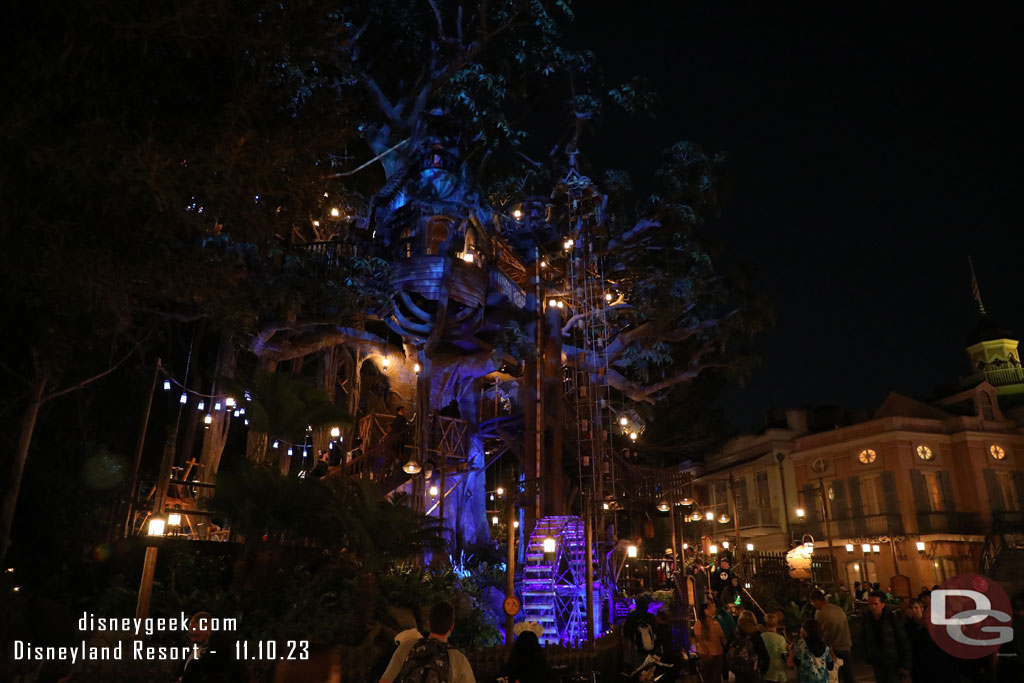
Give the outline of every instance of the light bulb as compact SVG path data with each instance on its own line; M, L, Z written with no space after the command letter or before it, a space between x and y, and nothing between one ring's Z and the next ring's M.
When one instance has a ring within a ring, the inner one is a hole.
M521 219L522 215L522 211L518 209L514 209L516 210L513 210L513 217L517 220Z
M233 411L233 416L235 417L239 417L240 414L238 409Z
M603 510L609 510L610 508L609 504L606 502L602 503Z
M415 363L414 364L414 373L418 373L421 371L421 367L419 363L417 362Z
M849 552L853 552L854 550L854 545L851 543L847 543L845 546L846 551Z
M247 417L244 421L244 425L247 426L249 425L249 420Z
M505 492L505 490L503 487L499 486L496 490L496 494L499 496L503 496Z
M217 411L221 410L222 406L221 402L219 401L218 401L214 403L213 410Z
M272 445L272 448L277 449L279 446L279 441L275 440Z
M918 551L923 553L925 550L925 542L923 541L917 541L916 544L916 548Z
M429 487L429 495L432 496L437 496L438 494L438 487L436 485Z
M854 571L859 571L860 569L859 563L854 563L854 566L853 564Z
M875 555L876 554L880 553L880 546L876 544L872 544L872 551Z
M540 263L540 267L542 268L546 268L548 264L547 264L546 260L542 260Z
M423 468L414 459L410 459L403 467L403 471L408 474L413 475L418 474Z
M227 408L234 407L235 405L235 399L232 397L227 397L225 400L225 404Z
M469 263L473 263L474 259L474 257L473 253L469 252L465 252L462 257L465 262Z
M754 551L754 544L752 543L747 543L746 545L746 549L749 553L750 552Z
M682 549L686 551L689 547L688 543L685 543L685 541L682 545Z
M709 553L713 555L718 553L718 549L717 545L713 544L712 543L709 547Z
M862 545L862 552L866 553L870 553L871 551L871 545L866 543Z
M627 546L627 556L630 558L636 558L638 554L638 550L637 545L631 544Z
M179 403L183 405L187 403L188 398L187 397L187 393L183 392L180 397L179 399Z
M612 300L612 294L610 293L606 293L605 296L605 300L609 302Z
M150 517L148 525L148 535L155 536L160 536L164 535L166 521L160 517Z
M663 500L657 504L657 509L662 512L666 512L670 510L670 506L668 502Z
M559 309L563 309L564 307L564 302L560 300L557 302L557 306Z
M201 400L200 400L197 406L197 410L202 412L205 408L205 402Z
M723 549L727 549L731 546L729 546L729 541L723 541L722 543L722 547Z
M207 426L208 425L212 424L213 419L211 414L207 414L204 418L204 422Z
M293 454L293 450L290 446L287 451L287 455L290 456L294 455Z
M171 382L168 380L164 380L163 385L163 389L168 392L171 388Z
M519 522L518 520L514 520L513 525L514 528L519 528Z
M330 215L335 218L339 217L340 215L340 210L336 207L335 207L330 210Z
M620 426L626 426L628 423L628 418L623 416L624 417L620 417L619 422Z
M805 514L805 510L802 508L798 508L797 507L796 512L797 517L801 519L804 518Z
M168 524L171 526L179 526L181 523L181 517L180 513L170 513L168 516Z
M335 439L339 437L341 432L339 427L336 426L331 429L330 433L331 437Z
M492 525L497 525L499 522L499 518L497 515L493 516L492 517L491 522L492 520Z
M714 514L712 511L708 511L705 516L708 522L709 521L713 521L714 519Z
M548 302L548 306L553 308L556 307L558 302L554 299L550 299Z
M382 363L381 363L383 371L387 372L389 368L390 362L388 357L386 356L385 355L382 359Z
M548 554L556 552L556 539L550 536L548 536L543 539L543 551Z
M688 506L693 504L693 500L689 497L688 496L683 498L680 502L680 504L684 506Z
M631 432L629 435L630 440L635 441L638 437L638 433L636 432Z

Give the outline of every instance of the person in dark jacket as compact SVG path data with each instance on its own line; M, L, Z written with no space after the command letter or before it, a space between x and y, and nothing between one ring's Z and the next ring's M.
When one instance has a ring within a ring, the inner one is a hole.
M733 575L730 581L722 590L722 602L723 606L734 605L741 605L740 600L742 593L739 583L739 576Z
M552 671L546 660L543 649L540 644L537 636L533 631L525 630L516 637L507 666L507 678L510 683L551 683L554 679Z
M954 670L956 663L953 657L940 648L934 641L931 636L924 618L924 607L921 601L915 598L910 600L906 612L906 619L904 624L911 652L911 670L912 678L916 681L938 681L947 676Z
M861 619L861 641L865 658L872 667L877 683L900 683L901 678L909 675L912 662L911 651L906 632L896 617L884 604L885 594L879 591L871 591L868 600L868 609Z
M737 623L734 639L726 653L726 662L729 669L734 674L736 683L759 683L763 674L768 670L770 663L770 656L761 636L761 632L757 624L756 617L751 611L745 610L740 613ZM749 641L757 660L756 670L752 672L739 671L731 665L730 653L743 647L743 641Z

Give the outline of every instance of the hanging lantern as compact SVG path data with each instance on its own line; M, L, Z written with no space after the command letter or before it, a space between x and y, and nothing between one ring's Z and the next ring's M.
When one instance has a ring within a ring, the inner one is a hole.
M418 474L422 469L419 463L414 460L415 459L410 459L403 467L403 471L408 474L413 475Z
M718 546L715 544L711 544L709 547L709 554L714 555L718 554Z
M180 395L179 402L181 405L187 404L188 397L187 399L187 393L184 392Z
M636 558L638 555L638 550L637 545L631 544L627 546L627 556L630 558Z
M197 410L202 412L205 408L205 402L202 400L200 400L197 406Z
M227 397L225 400L225 406L229 408L234 407L236 402L234 398L232 397Z
M330 434L333 439L336 439L341 435L340 428L336 426L331 428Z
M687 496L680 501L681 505L685 506L689 506L693 504L694 503L693 499Z
M170 380L164 380L163 385L163 389L168 392L171 388L171 384Z
M727 513L723 513L719 515L718 520L720 523L725 524L731 521L731 516Z
M662 499L657 505L657 509L662 512L667 512L670 510L670 506L668 502Z
M212 416L211 414L207 414L204 418L204 422L207 426L208 425L212 424Z
M556 541L552 536L548 536L543 539L543 550L545 554L551 554L555 553L556 549Z
M218 401L214 403L213 411L217 411L221 410L222 406L221 402L219 401Z

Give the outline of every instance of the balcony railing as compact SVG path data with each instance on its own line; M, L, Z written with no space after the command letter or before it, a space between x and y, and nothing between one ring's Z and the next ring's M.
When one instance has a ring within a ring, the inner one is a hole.
M1020 383L1024 383L1024 368L1020 367L1005 367L1003 368L986 368L977 373L961 379L962 386L973 386L983 381L987 381L996 386Z
M743 510L739 512L739 522L741 528L766 527L779 527L778 511L773 508L752 508L754 509Z

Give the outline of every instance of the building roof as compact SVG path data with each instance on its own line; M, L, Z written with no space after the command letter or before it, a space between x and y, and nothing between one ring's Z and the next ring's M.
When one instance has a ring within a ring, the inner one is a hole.
M948 419L951 414L936 407L897 392L890 392L874 415L874 419L890 417L902 417L943 420Z
M1002 339L1019 339L1014 333L991 319L986 315L982 315L977 324L968 336L967 341L968 345L973 345L981 342Z

